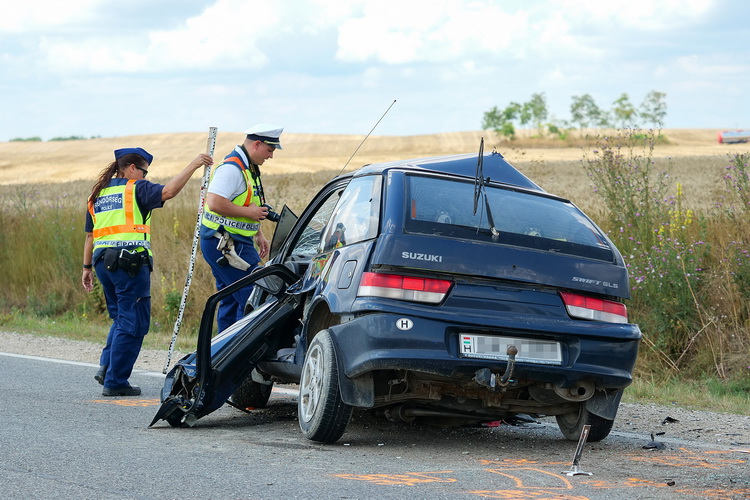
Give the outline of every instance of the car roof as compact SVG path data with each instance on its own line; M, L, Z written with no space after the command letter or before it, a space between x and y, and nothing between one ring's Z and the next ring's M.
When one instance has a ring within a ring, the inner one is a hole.
M475 178L477 173L478 155L475 153L412 159L365 165L351 174L355 177L376 174L381 174L393 169L404 170L437 172L471 178ZM543 189L507 162L501 154L495 151L483 155L482 168L484 179L489 177L491 181L512 185L547 193Z

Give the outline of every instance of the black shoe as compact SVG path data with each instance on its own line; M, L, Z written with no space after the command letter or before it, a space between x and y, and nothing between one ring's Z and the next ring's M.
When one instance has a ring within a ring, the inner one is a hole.
M108 367L109 366L103 365L102 365L96 373L94 377L95 380L101 385L103 385L106 374Z
M132 386L128 385L128 386L120 388L112 388L104 387L102 394L104 396L136 396L141 394L141 389L137 386Z

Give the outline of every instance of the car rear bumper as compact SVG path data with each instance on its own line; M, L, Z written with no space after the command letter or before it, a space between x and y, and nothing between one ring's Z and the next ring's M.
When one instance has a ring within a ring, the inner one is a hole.
M562 363L558 365L517 362L513 374L514 379L556 384L561 387L569 387L582 380L594 383L597 388L624 388L632 382L632 372L636 361L641 334L637 324L610 324L575 320L510 321L502 325L473 324L469 322L448 322L439 318L407 317L412 327L405 331L398 328L396 324L403 324L404 316L391 313L372 313L357 317L351 321L330 328L334 336L340 365L347 377L355 378L370 372L385 370L403 370L420 373L424 377L469 382L478 369L488 368L494 372L503 372L508 361L470 358L459 356L459 335L463 333L478 333L484 335L512 336L516 338L545 339L561 342Z

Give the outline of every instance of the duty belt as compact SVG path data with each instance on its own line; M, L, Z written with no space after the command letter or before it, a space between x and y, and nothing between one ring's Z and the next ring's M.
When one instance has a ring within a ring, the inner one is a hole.
M146 240L100 240L95 242L95 247L115 247L136 246L140 246L146 249L150 249L150 241Z
M246 231L258 231L260 228L260 223L251 223L238 221L208 212L204 212L204 217L211 222L222 225L225 227Z

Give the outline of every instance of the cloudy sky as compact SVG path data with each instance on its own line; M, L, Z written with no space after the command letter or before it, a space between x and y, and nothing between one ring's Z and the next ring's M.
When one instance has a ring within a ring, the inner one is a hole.
M528 101L534 93L543 93L553 119L569 120L571 97L590 94L601 108L608 109L623 92L637 108L650 90L666 93L666 128L750 128L750 3L745 0L162 0L22 0L4 6L0 21L0 142L19 137L113 136L207 130L209 126L236 133L258 122L280 123L290 133L367 134L395 99L396 103L372 133L376 135L415 135L480 129L483 113L493 107Z

